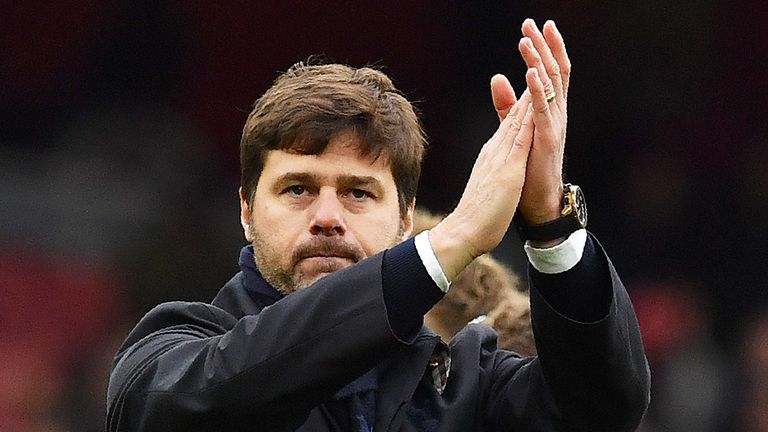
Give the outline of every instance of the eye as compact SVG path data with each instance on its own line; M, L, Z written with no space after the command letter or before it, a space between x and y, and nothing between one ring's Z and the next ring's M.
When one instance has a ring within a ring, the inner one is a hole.
M367 191L360 189L351 189L349 193L349 195L353 198L358 201L362 201L366 199L366 198L370 198L371 196Z
M305 187L301 185L294 185L287 188L287 192L294 196L299 196L303 195L306 191Z

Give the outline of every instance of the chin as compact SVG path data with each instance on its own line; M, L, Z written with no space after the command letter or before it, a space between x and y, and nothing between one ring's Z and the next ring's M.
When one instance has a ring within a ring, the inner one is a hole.
M313 284L322 278L330 274L354 264L351 260L336 258L310 258L302 260L297 269L298 272L295 286L299 289L305 288Z
M324 272L308 277L301 278L301 279L296 285L296 290L300 290L306 288L310 286L324 277L332 273L333 272Z

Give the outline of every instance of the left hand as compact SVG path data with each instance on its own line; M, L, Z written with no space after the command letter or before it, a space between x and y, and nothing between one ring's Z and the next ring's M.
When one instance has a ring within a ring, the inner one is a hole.
M534 137L528 160L524 187L518 209L528 224L539 224L559 218L562 206L563 186L562 176L567 117L567 96L571 66L565 48L563 38L552 21L545 22L542 34L532 19L527 19L522 26L523 37L519 44L519 49L528 67L526 74L527 89L518 101L507 79L497 74L491 81L492 100L501 120L511 112L526 108L529 103L533 106ZM546 97L554 91L555 99L551 102L546 102Z

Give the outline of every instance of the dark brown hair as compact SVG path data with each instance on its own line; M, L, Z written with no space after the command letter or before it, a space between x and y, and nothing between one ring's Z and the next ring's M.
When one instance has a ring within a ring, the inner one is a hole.
M321 154L332 139L341 133L352 132L360 138L361 154L387 158L398 192L401 215L415 197L426 143L424 133L414 109L383 72L366 67L354 68L341 64L309 65L300 62L278 77L273 84L256 102L245 124L240 146L241 186L246 200L250 205L263 168L266 155L269 150L279 149L314 155Z

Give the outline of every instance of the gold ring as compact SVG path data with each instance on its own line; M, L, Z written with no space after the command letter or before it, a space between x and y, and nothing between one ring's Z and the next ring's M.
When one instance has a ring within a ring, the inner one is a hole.
M545 95L546 102L550 103L554 101L556 98L556 94L554 91L550 93Z

